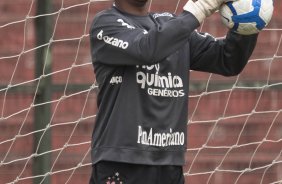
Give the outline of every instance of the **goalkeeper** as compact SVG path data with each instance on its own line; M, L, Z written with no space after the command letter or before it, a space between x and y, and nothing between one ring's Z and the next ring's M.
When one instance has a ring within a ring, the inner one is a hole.
M92 138L92 149L91 153L93 166L92 176L90 180L91 184L183 184L184 180L182 167L185 163L185 154L187 147L187 125L189 74L189 70L203 71L228 76L233 76L238 74L242 71L253 51L256 44L257 34L245 36L229 31L224 39L216 39L208 34L198 33L196 29L204 19L214 13L220 5L229 0L199 0L195 2L189 0L184 7L182 13L178 16L167 13L147 13L149 0L115 0L112 7L97 14L94 19L90 30L91 54L99 90L97 99L98 111Z

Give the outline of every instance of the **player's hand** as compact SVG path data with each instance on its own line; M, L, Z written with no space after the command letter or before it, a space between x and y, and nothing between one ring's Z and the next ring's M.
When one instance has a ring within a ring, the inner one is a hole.
M232 1L237 1L235 0L199 0L195 2L192 1L194 0L188 0L188 1L184 7L183 8L184 10L189 12L193 14L198 20L201 23L204 19L212 14L217 10L218 10L220 6L224 3Z

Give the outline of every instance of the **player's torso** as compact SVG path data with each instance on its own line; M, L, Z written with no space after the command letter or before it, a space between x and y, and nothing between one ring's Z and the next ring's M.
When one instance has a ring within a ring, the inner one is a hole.
M168 56L155 64L151 65L112 66L99 63L94 63L100 90L98 97L99 112L96 119L96 130L94 140L99 137L100 139L98 144L109 147L145 150L154 152L158 150L174 151L178 150L177 153L185 151L186 143L186 134L187 112L189 71L188 62L187 44L183 47L173 53L168 54ZM117 20L121 22L124 26L141 28L149 32L152 27L159 26L169 18L172 14L154 14L144 17L134 17L117 14ZM107 129L102 130L106 125ZM153 161L151 159L148 163Z

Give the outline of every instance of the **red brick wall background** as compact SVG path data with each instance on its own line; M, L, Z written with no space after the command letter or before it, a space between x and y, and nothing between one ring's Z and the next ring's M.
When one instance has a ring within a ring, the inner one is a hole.
M282 64L282 48L281 44L282 34L282 0L275 0L275 10L273 19L265 31L261 32L257 46L248 65L238 77L225 78L220 76L191 71L191 90L189 108L188 141L187 164L184 168L186 183L200 184L207 183L223 184L235 183L246 184L269 183L282 180L282 114L281 70ZM16 181L21 184L32 183L32 156L34 152L33 143L33 116L34 84L35 58L35 44L34 20L36 3L31 0L1 0L0 5L0 148L0 184ZM52 134L52 163L54 167L51 172L51 180L53 184L72 183L87 183L91 167L89 165L90 161L89 150L91 134L96 111L96 99L95 90L87 90L75 94L67 87L66 92L57 90L53 93L51 130ZM58 20L53 30L52 57L53 82L57 85L73 84L82 85L92 85L95 80L93 73L89 51L88 32L93 16L99 11L110 6L112 2L91 2L87 0L53 0L54 14L50 15L54 20ZM217 14L207 19L199 29L210 33L217 37L225 36L226 30L221 23ZM153 0L151 11L167 11L179 13L185 1L181 0L177 7L177 1L167 0ZM29 86L31 90L18 89L17 86ZM81 162L82 166L77 167ZM66 94L66 98L61 97Z

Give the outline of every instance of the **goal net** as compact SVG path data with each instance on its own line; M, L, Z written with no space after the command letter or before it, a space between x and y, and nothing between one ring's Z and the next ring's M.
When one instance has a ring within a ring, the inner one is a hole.
M91 169L90 148L92 130L97 110L96 103L97 86L95 82L90 55L89 42L89 27L96 13L111 6L112 1L104 0L1 0L0 5L1 12L0 23L0 182L4 184L52 183L64 184L87 183L90 176ZM282 1L274 0L275 11L271 23L260 34L257 46L244 71L236 77L224 77L212 74L191 71L191 77L189 101L189 115L187 124L188 134L188 147L186 155L187 163L184 167L184 172L186 183L200 184L267 184L282 184L282 47L282 21L281 17ZM166 11L179 14L186 0L151 0L150 5L150 10L156 12L162 12ZM217 13L210 17L199 27L199 31L208 32L216 37L223 37L227 30L222 24Z

